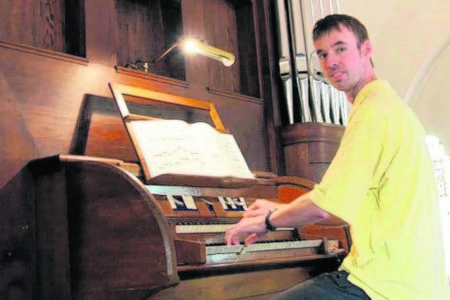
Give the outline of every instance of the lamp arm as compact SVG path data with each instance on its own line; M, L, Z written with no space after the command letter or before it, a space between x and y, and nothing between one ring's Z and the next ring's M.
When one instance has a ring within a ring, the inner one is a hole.
M177 46L179 45L179 42L178 42L176 43L175 43L169 48L160 56L157 58L152 60L152 63L155 63L159 61L163 58Z

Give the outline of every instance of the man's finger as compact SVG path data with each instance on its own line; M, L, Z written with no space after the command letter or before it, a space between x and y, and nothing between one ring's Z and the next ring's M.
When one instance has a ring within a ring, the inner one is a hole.
M258 234L254 233L252 234L245 239L245 244L247 245L255 243L258 239L259 238Z
M245 217L254 217L259 216L265 213L267 211L261 210L248 210L243 213L244 218Z

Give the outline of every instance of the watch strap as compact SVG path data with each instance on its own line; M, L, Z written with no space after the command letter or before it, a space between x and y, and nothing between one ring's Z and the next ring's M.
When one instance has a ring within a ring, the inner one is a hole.
M265 218L265 225L267 230L271 231L275 231L276 230L276 226L275 228L270 221L270 216L271 218L272 213L276 211L276 209L270 209Z

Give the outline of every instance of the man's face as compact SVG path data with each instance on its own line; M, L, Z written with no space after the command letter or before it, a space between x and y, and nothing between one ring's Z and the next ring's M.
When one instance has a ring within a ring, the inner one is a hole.
M371 48L370 41L365 41L358 49L357 39L353 32L341 25L339 30L332 30L314 42L315 49L320 62L322 71L324 75L331 84L339 90L349 93L356 94L364 84L367 77L371 71L370 63ZM370 46L370 51L367 51L367 46Z

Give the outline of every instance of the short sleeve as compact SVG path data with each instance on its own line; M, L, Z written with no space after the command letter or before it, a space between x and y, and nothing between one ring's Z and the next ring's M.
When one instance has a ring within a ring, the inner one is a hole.
M311 197L314 203L321 208L343 219L351 224L353 218L359 211L363 201L367 201L366 197L370 188L374 185L374 174L383 151L383 140L386 122L383 122L383 110L376 102L370 103L370 101L352 112L350 119L335 157L332 161L320 184L316 185L311 193Z

